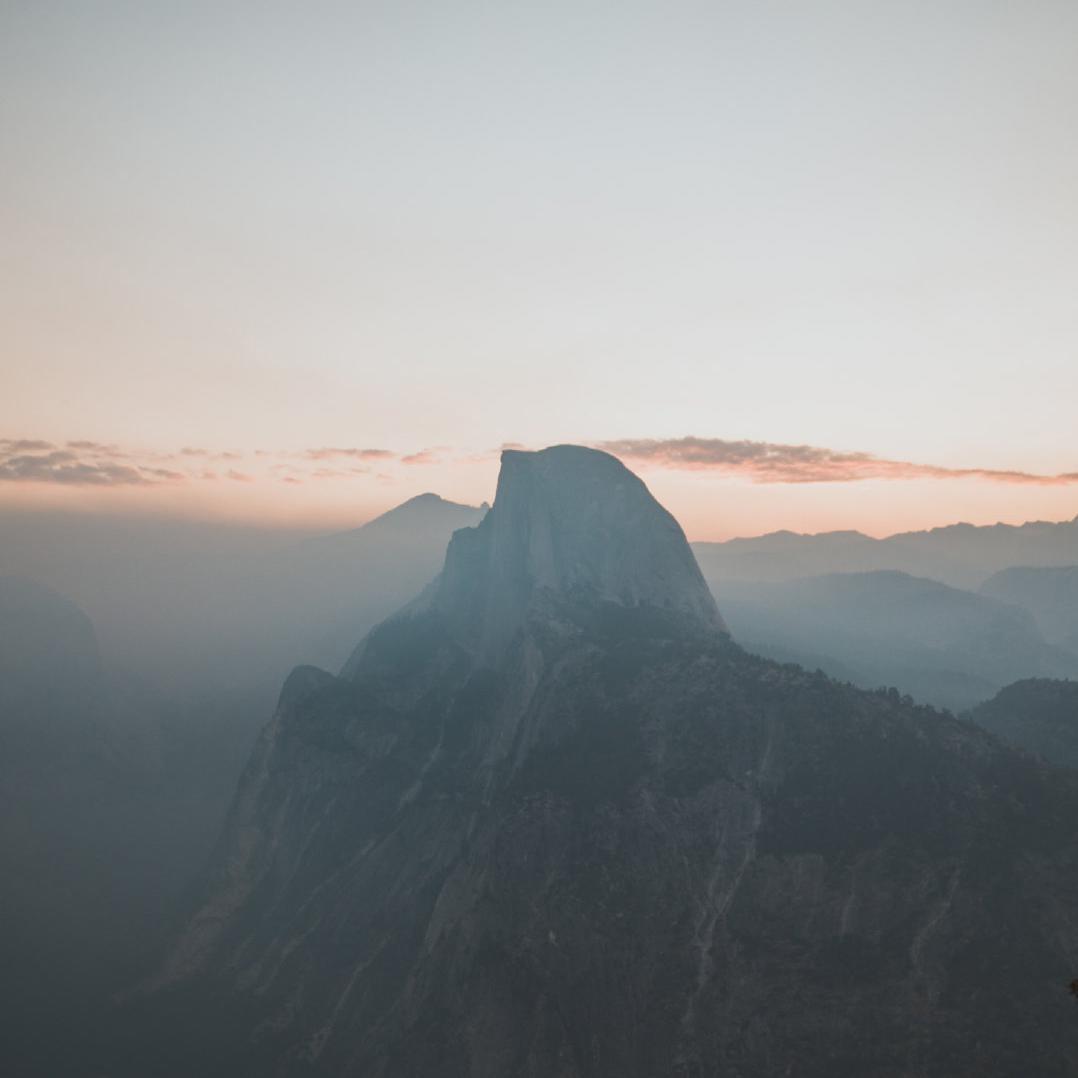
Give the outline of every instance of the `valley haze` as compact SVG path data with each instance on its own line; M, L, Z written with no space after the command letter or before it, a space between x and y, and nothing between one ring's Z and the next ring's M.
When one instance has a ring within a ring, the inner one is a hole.
M1078 559L1078 524L944 529L879 541L856 535L773 536L691 548L678 524L612 455L561 445L541 452L505 451L494 505L471 508L423 494L355 531L297 541L225 531L211 547L198 529L155 551L136 530L117 548L111 530L41 541L40 520L6 522L5 557L108 586L84 598L109 628L105 651L80 607L24 575L0 575L0 615L8 659L5 791L22 809L5 845L13 880L9 977L22 1029L10 1056L27 1073L49 1073L85 1058L107 1060L114 1073L259 1073L370 1073L521 1074L675 1074L743 1066L748 1073L787 1073L790 1059L809 1060L805 1073L901 1072L912 1057L926 1074L1010 1074L1027 1057L1049 1075L1074 1033L1070 1011L1051 1002L1072 944L1064 921L1032 927L1007 895L1042 904L1067 885L1066 831L1053 830L1078 782L1068 775L1078 723L1078 661L1061 605L1043 606ZM987 1016L1014 1010L1010 986L987 998L962 982L1009 958L1011 934L1023 953L1022 1039L1011 1042ZM768 1003L769 946L786 955L773 990L801 997L798 1022ZM965 710L1003 739L1062 765L1056 772L925 703ZM809 907L755 924L770 895ZM69 1036L45 1048L41 1014L60 1015ZM983 783L1004 784L1010 806L978 800ZM811 865L813 899L789 888ZM827 1051L807 1047L810 1028L826 1030ZM822 920L818 937L793 927L803 916ZM857 978L820 982L855 959ZM883 882L911 872L908 894Z

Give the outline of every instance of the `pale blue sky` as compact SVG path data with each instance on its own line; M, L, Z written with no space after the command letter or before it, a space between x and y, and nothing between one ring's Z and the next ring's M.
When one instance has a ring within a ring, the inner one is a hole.
M243 450L374 444L403 452L444 445L459 459L440 479L462 497L490 480L458 458L509 442L697 437L803 443L952 467L1078 471L1078 63L1078 5L1063 2L537 3L6 3L0 5L0 299L5 351L0 433L19 438L96 439L163 453L193 444ZM1011 488L993 488L999 509L965 481L951 491L1001 518L1019 511ZM1078 491L1024 492L1050 515L1078 502ZM373 503L396 496L386 478L347 496Z

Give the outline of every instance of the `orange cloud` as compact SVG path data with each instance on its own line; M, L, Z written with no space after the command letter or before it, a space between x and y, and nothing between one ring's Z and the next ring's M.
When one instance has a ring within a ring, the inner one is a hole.
M328 479L347 478L354 474L366 474L370 470L365 468L354 468L348 469L324 467L319 467L309 474L311 478L320 479Z
M424 449L414 453L400 457L401 463L408 465L421 465L437 463L439 458L440 449Z
M223 461L235 461L243 458L243 454L233 451L229 451L217 452L198 447L185 446L179 450L179 455L184 457L203 458L208 460Z
M127 454L120 450L118 446L89 440L76 440L66 442L66 448L96 454L106 454L113 457L125 457Z
M361 459L383 459L395 456L392 452L384 449L370 448L356 448L348 447L344 448L325 447L307 450L301 455L307 459L318 461L329 460L342 457L347 457Z
M1018 471L983 468L957 468L881 458L865 452L846 452L815 446L691 437L674 439L625 439L598 443L597 447L627 460L654 464L665 468L695 471L703 470L744 477L755 483L791 483L852 482L868 480L949 479L971 478L1003 483L1056 486L1078 483L1078 472L1046 475Z

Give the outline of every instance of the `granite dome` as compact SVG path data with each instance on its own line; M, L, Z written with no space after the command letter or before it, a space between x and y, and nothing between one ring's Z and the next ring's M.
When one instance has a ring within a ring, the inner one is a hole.
M610 454L579 446L561 445L534 452L504 451L494 506L478 527L457 531L449 544L444 571L435 589L434 604L486 653L495 653L539 604L560 600L612 603L628 607L647 606L678 613L705 627L725 632L724 623L678 522L658 503L641 480Z

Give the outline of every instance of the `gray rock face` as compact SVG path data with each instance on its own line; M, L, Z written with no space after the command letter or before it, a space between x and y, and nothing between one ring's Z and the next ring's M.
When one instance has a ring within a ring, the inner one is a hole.
M496 506L480 528L455 538L442 579L423 604L375 629L344 679L306 667L294 672L249 764L199 906L148 996L134 1005L125 1026L170 1034L125 1054L140 1074L356 1075L365 1078L696 1078L704 1075L907 1078L1066 1076L1078 1054L1078 1018L1065 987L1078 968L1078 927L1064 898L1078 889L1072 822L1078 817L1078 779L1015 754L969 723L745 654L729 639L678 551L683 539L620 465L562 448L507 458ZM650 580L642 549L652 551L667 587Z
M435 605L487 659L496 659L533 611L567 599L576 602L606 602L628 607L649 606L683 615L705 628L723 630L722 619L678 523L651 495L644 483L610 454L566 444L538 452L504 451L495 504L478 528L456 532L449 546L444 571L436 588Z

